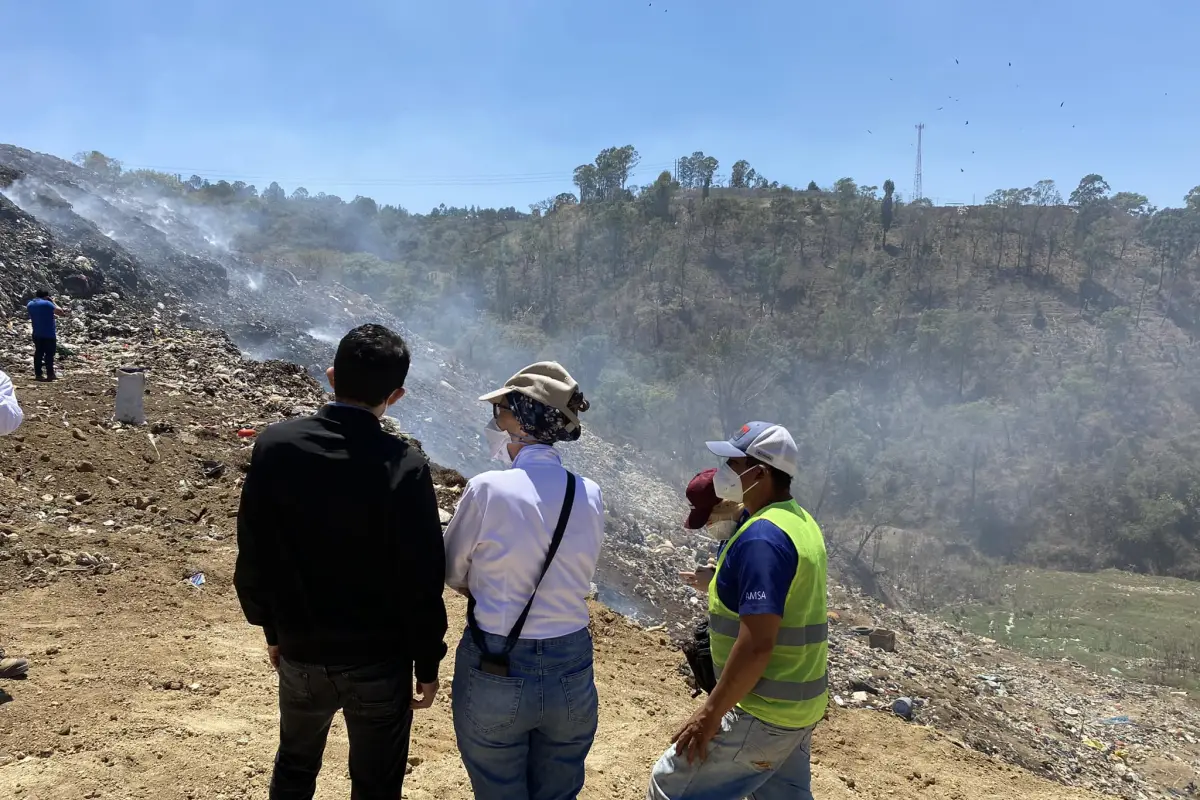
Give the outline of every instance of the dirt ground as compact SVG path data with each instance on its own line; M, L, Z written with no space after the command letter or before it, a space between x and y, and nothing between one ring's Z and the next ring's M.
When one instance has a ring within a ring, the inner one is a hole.
M185 391L153 392L147 398L147 414L157 433L112 426L109 385L101 375L76 374L56 384L37 384L17 376L17 391L29 418L17 435L0 441L0 600L0 646L32 661L28 680L0 682L15 700L0 706L0 797L39 800L91 798L266 798L276 733L275 682L259 631L244 624L231 583L236 547L233 536L240 470L249 449L234 432L272 417L263 409L240 406L236 397L195 397ZM998 760L962 748L935 731L871 711L838 711L815 735L815 793L818 798L1020 798L1036 800L1099 797L1047 782ZM602 725L589 764L585 799L643 798L649 768L695 704L677 670L682 658L660 634L643 631L598 605L593 612ZM406 798L455 800L472 796L454 742L446 689L434 708L417 716ZM317 797L348 797L345 729L335 721ZM449 594L452 642L463 623L464 603ZM206 579L199 588L186 579L198 569ZM442 665L445 685L453 669L450 658Z

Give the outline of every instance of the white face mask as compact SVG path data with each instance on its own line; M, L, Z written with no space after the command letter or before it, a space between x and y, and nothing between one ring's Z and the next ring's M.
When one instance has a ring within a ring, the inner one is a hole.
M724 520L711 523L707 526L707 531L709 535L718 540L724 541L730 538L736 530L736 522L733 520Z
M752 467L739 474L726 462L720 465L713 478L714 491L719 498L739 503L743 501L744 491L741 484L741 477L756 467ZM757 481L748 488L756 487Z
M511 466L513 462L508 446L513 440L509 433L499 429L497 422L493 418L484 429L484 434L491 457L502 462L506 468Z

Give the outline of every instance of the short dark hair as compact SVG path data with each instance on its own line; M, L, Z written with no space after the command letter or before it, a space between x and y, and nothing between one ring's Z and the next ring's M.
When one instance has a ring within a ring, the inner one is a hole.
M792 480L792 476L773 466L755 458L748 456L747 460L750 466L761 466L765 467L769 475L773 485L778 490L790 490Z
M52 296L48 289L38 289L35 296L39 299L48 299Z
M373 407L383 404L395 390L403 387L410 367L411 355L402 337L384 326L376 324L366 324L355 328L346 334L339 343L334 360L335 397Z

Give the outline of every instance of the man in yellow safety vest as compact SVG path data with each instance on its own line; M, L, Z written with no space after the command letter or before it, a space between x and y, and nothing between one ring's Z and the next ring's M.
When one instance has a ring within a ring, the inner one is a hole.
M710 450L724 461L712 480L718 497L743 504L745 509L735 534L722 546L715 573L708 586L710 644L717 683L704 705L685 723L652 771L648 800L737 800L751 795L757 800L811 800L810 752L813 727L824 715L827 703L826 549L818 523L791 497L791 482L798 470L798 451L791 434L780 425L751 421L728 441L707 443Z

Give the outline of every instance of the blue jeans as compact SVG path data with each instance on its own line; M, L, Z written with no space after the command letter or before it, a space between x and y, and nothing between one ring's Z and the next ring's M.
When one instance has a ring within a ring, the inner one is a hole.
M349 742L349 764L352 800L396 800L401 794L411 732L412 662L394 662L352 667L336 667L298 663L282 658L279 667L280 742L269 792L270 800L312 800L332 718L339 709L343 710Z
M510 655L509 677L499 677L479 671L480 652L467 632L458 646L452 690L454 727L461 756L472 784L476 800L574 800L584 786L585 760L594 740L598 722L598 699L594 678L592 641L587 628L566 636L544 640L519 640ZM504 637L484 633L486 644L490 653L503 652Z
M674 744L670 746L653 768L647 800L799 800L812 800L810 763L812 728L788 729L768 724L736 708L722 718L721 729L709 744L707 760L689 765L685 756L676 756Z

